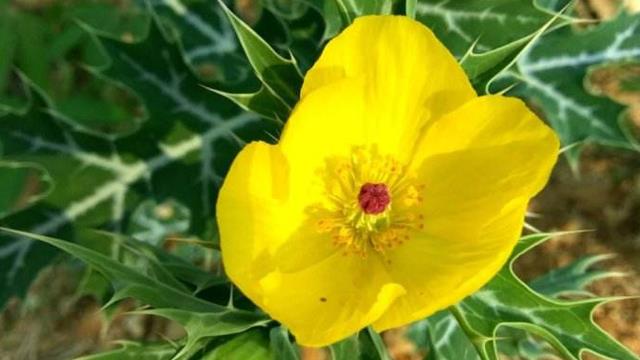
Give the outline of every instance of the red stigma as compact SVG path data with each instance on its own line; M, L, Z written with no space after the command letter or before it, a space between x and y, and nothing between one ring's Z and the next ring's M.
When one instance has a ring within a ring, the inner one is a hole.
M379 214L385 210L391 199L386 185L382 183L375 184L373 183L365 183L361 188L358 196L358 200L361 208L366 214Z

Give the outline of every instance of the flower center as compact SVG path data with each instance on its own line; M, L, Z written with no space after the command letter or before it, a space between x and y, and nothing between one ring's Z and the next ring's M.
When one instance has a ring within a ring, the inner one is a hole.
M324 189L324 200L310 207L310 214L318 232L327 234L334 245L341 248L345 254L356 254L364 257L373 250L377 253L381 253L400 245L423 227L423 217L421 213L422 186L416 183L416 177L400 163L391 157L379 153L375 147L368 148L357 147L352 150L351 156L328 159L325 167L319 170L319 177L322 181L321 185Z
M386 185L382 183L366 183L361 186L358 199L361 209L367 214L379 214L385 210L391 199Z

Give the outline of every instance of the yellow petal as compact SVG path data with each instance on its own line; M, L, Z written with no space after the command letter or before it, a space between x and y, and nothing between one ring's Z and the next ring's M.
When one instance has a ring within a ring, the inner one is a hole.
M317 232L299 210L297 201L291 199L290 185L291 175L287 160L278 146L252 142L239 153L227 176L218 197L217 212L223 260L227 274L245 295L275 319L285 324L296 337L299 343L308 346L324 346L351 335L376 320L405 289L393 283L376 256L365 259L353 256L345 256L333 246L328 235Z
M377 257L363 258L336 253L325 260L303 270L291 273L276 271L269 274L261 281L264 293L264 301L262 305L273 318L286 325L294 335L298 343L305 346L324 346L348 337L365 327L381 316L393 301L404 293L404 289L399 285L391 282L382 265Z
M317 64L307 73L300 100L287 123L279 144L250 143L236 158L221 189L217 209L223 259L228 276L258 306L290 328L300 344L319 347L341 339L372 323L380 329L407 323L457 301L485 283L501 266L519 235L526 203L546 180L558 149L556 137L519 102L496 97L477 98L456 61L425 27L404 17L362 17L328 44ZM371 147L410 166L424 185L424 231L382 256L371 251L367 257L344 255L341 247L331 245L331 234L320 231L309 209L327 197L325 164L334 157L350 158L357 146Z
M527 203L544 185L556 160L559 143L554 133L545 125L519 100L497 96L485 96L472 101L433 124L421 140L416 152L414 166L424 185L424 227L423 232L389 253L389 269L392 279L406 288L407 294L395 302L392 306L374 325L379 330L395 327L427 316L436 311L456 303L480 288L494 276L504 263L512 250L521 232Z
M431 119L436 119L476 96L463 71L454 58L427 27L409 18L397 16L365 16L358 19L339 35L328 43L319 59L306 75L301 94L303 99L318 90L345 79L357 79L363 82L366 107L365 116L371 139L377 143L382 153L395 155L400 162L408 159L413 145L426 123ZM350 99L363 95L351 94ZM332 129L337 133L344 129Z
M369 144L373 141L370 124L365 117L365 109L363 85L362 81L345 79L341 81L331 84L301 100L297 105L287 123L281 137L279 145L290 166L290 179L292 198L300 201L302 206L318 201L318 197L324 188L321 172L326 164L327 160L333 157L348 156L354 146Z
M260 289L255 280L264 276L273 266L271 262L271 255L279 245L287 239L297 228L295 212L288 211L287 203L288 195L288 166L278 147L260 142L255 142L246 146L235 159L220 191L217 203L217 217L221 240L222 255L226 271L230 278L252 299L260 296Z

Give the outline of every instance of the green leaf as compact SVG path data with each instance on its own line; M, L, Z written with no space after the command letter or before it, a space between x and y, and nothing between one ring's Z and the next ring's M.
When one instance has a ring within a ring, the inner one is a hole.
M103 352L78 358L75 360L170 360L178 350L173 344L166 343L152 344L145 344L128 341L120 341L121 347L115 350Z
M479 359L477 352L475 348L450 311L444 310L433 315L428 318L414 323L410 325L407 335L422 352L429 354L429 359L438 360L447 360L451 359L462 360L474 360Z
M338 0L331 0L327 1L319 0L304 0L307 3L319 12L324 20L325 25L324 33L322 37L323 41L335 37L348 23L338 4Z
M525 49L535 43L539 38L555 21L555 16L535 32L522 38L509 43L503 46L481 53L474 53L475 43L460 61L461 66L462 66L474 87L479 94L487 94L497 92L490 89L493 82L499 75L512 66Z
M598 280L618 276L623 276L624 274L618 272L596 269L592 267L603 261L610 259L612 255L604 255L593 255L583 257L567 265L560 268L554 269L543 275L530 281L528 284L533 290L543 295L556 298L560 297L577 296L594 296L585 287Z
M145 257L151 265L166 271L174 278L195 286L194 293L198 293L206 289L211 287L228 283L228 279L224 276L211 273L200 268L182 258L167 252L161 248L128 237L118 236L114 234L102 233L103 236L108 236L107 240L112 243L116 242L121 248L129 250L139 257ZM94 244L97 241L93 240Z
M230 308L222 310L222 309L212 312L197 312L182 310L175 308L163 308L138 311L136 313L163 317L180 323L185 329L187 333L187 339L185 344L179 353L175 355L175 359L182 358L187 358L196 351L202 348L203 344L209 339L215 337L243 332L253 327L265 325L271 320L263 315L237 310ZM239 340L239 344L234 344L228 348L223 348L222 353L228 355L227 351L238 351L237 346L242 346L243 340ZM222 359L215 352L211 359ZM268 350L268 345L262 348ZM255 358L261 359L262 355ZM264 343L268 343L265 338Z
M438 37L456 57L461 58L472 48L480 53L503 47L513 42L518 41L538 31L552 16L535 5L533 0L472 0L458 1L436 0L417 0L415 7L416 19L430 27Z
M586 350L615 360L637 360L638 356L633 353L606 333L592 321L592 313L596 307L613 299L603 299L599 298L577 301L562 301L548 298L530 289L513 273L513 263L524 253L533 247L549 238L545 233L523 237L517 245L509 261L503 268L486 286L451 309L460 324L478 350L482 359L498 359L497 350L501 328L519 329L538 336L545 340L567 359L580 359L580 354Z
M137 2L149 7L161 21L164 30L170 37L178 39L186 62L200 79L209 83L210 90L231 100L244 109L280 122L288 117L291 107L280 98L267 86L262 85L252 72L251 67L223 7L216 1L206 1L184 2L180 0L137 0ZM269 35L278 32L273 30L274 24L266 24ZM257 26L269 20L262 16ZM257 92L247 92L245 91L261 86ZM239 91L244 93L234 93Z
M14 69L17 62L21 60L20 43L20 33L16 31L17 25L21 20L21 13L7 4L0 4L0 117L4 113L13 112L22 113L26 111L27 103L25 94L19 80ZM31 61L41 62L46 59L34 59Z
M325 21L325 30L322 40L327 40L337 35L340 31L353 22L358 16L369 15L386 15L392 13L394 0L330 0L326 1L322 0L302 0L310 5L320 12Z
M103 33L107 34L124 42L131 42L143 40L146 35L149 24L150 18L149 14L143 9L138 8L134 6L117 6L107 3L101 3L87 2L83 3L75 4L67 9L68 14L67 16L88 25L94 29L98 29Z
M454 315L448 310L443 310L425 319L414 323L409 327L407 335L422 353L429 353L428 359L441 360L457 359L464 360L476 360L480 359L477 351L467 334L459 324ZM556 358L557 354L550 346L522 330L505 327L501 327L498 332L497 350L509 358L530 360Z
M179 49L165 39L155 25L144 42L127 44L104 37L101 42L112 60L109 68L101 70L100 75L118 79L133 90L146 106L147 120L128 134L117 136L81 126L75 121L52 110L51 100L33 83L32 106L27 115L9 114L0 119L0 141L3 145L3 161L26 162L40 166L48 172L56 186L47 196L27 209L2 219L3 226L26 230L33 233L53 235L73 240L75 227L104 228L119 231L130 212L145 198L171 199L191 210L190 234L210 240L209 230L215 222L214 208L216 192L235 154L248 140L268 140L278 129L253 115L239 112L234 104L203 89L183 61ZM22 294L38 271L53 259L50 248L43 250L42 244L18 240L0 244L0 273L3 283L0 293L0 305L13 294ZM159 54L153 58L147 54Z
M0 4L0 83L0 94L3 94L6 90L9 84L9 77L11 70L13 57L16 50L16 38L13 27L14 21L14 14L11 13Z
M16 57L16 62L21 70L37 84L44 89L49 89L50 84L49 73L49 58L47 52L47 45L50 35L51 26L45 20L30 13L22 12L14 23L14 32L18 37L18 41Z
M359 340L361 344L362 353L363 358L367 359L388 360L392 360L381 337L372 327L369 327L359 333Z
M116 298L134 297L144 303L156 307L171 307L193 311L203 311L220 312L228 310L221 306L199 299L192 295L183 287L174 281L168 281L168 277L159 278L139 271L98 252L73 243L45 236L4 228L0 228L4 235L11 235L19 241L25 241L33 240L51 245L81 260L103 275L112 282L117 292ZM6 237L1 240L6 241Z
M97 46L77 22L92 21L102 26L114 22L114 29L104 29L132 41L135 31L140 32L148 27L148 21L142 21L144 16L133 17L121 7L111 4L78 4L72 7L54 6L41 13L36 13L13 6L6 10L0 10L3 15L0 21L10 28L10 33L4 34L0 28L0 42L14 48L0 63L0 101L15 112L15 108L24 108L26 93L22 91L20 79L10 71L6 73L2 70L6 61L8 69L19 68L19 72L25 74L49 97L51 104L51 111L59 112L61 116L71 118L83 126L125 132L137 124L131 119L139 119L141 106L132 95L112 83L86 71L81 64L104 64L107 60L105 55L99 52ZM128 23L120 29L116 26L121 19L129 19ZM98 12L100 16L90 16Z
M262 2L264 6L276 16L281 19L287 20L291 20L299 18L303 16L308 10L308 5L303 1L277 0L263 0Z
M344 1L340 0L324 1L307 0L296 2L284 2L273 0L265 2L266 8L281 16L280 20L285 26L287 33L287 40L283 51L291 53L296 61L288 60L279 55L254 31L224 7L257 76L263 82L263 87L255 92L236 94L219 90L214 91L232 100L245 110L249 110L271 119L281 122L288 118L290 111L297 101L301 82L300 72L307 70L317 58L322 47L322 42L328 38L334 36L357 16L369 14L391 14L393 1L389 0L363 1ZM326 23L324 36L321 32L323 19L318 14L322 14Z
M357 334L331 345L329 349L333 360L348 360L352 359L369 360L392 360L382 339L379 334L374 331L371 327L367 328L362 330Z
M291 53L295 61L298 68L302 74L307 72L318 58L323 47L325 39L323 36L325 29L325 20L317 9L312 6L308 6L306 1L302 0L293 2L285 1L285 3L290 4L304 5L305 12L301 12L300 9L292 12L291 16L278 18L285 32L285 41L277 47L283 51ZM282 3L282 0L273 0L274 2L278 1ZM333 1L329 1L325 3L333 3ZM272 8L268 7L269 11Z
M585 79L585 87L591 95L606 97L615 102L628 107L619 115L620 125L623 131L627 132L634 143L637 144L634 139L640 139L640 128L637 115L640 108L640 56L637 60L599 64L591 66L587 69L587 75Z
M550 345L543 341L541 341L539 337L535 337L525 331L518 329L504 327L499 330L498 335L501 338L498 344L499 352L510 358L520 358L530 360L541 360L556 359L558 358L558 354Z
M355 335L340 341L331 345L329 348L332 360L344 360L357 359L361 358L361 353L359 339L359 335Z
M631 61L640 58L640 15L621 13L615 18L588 29L579 31L567 27L548 33L518 60L517 69L511 75L522 81L522 85L514 89L514 93L526 98L541 108L542 112L558 134L564 147L581 142L592 142L629 149L638 149L637 140L621 127L619 116L625 107L606 98L592 94L585 88L584 83L589 67L606 63ZM581 147L573 147L566 152L573 167L576 168Z
M137 0L141 5L150 7L157 16L161 18L167 32L171 32L180 42L187 63L202 80L228 84L236 84L245 82L250 75L250 66L247 60L243 55L234 31L221 6L215 1L198 1L184 2L180 0Z
M142 271L138 268L126 265L98 252L73 243L49 237L4 228L0 228L3 233L11 234L18 238L36 240L56 247L83 261L111 281L116 291L112 301L128 297L132 297L148 305L155 307L155 309L141 310L136 313L165 317L183 325L188 335L185 343L178 354L174 355L174 359L184 359L201 349L210 338L242 332L250 328L266 324L270 319L261 314L225 307L203 300L192 295L172 277L159 266L148 270L156 271ZM131 261L135 264L140 261Z
M289 108L293 108L298 100L298 93L302 83L302 77L293 61L286 59L281 56L263 39L258 34L239 18L234 14L220 1L219 2L232 25L235 32L256 75L270 94L278 98Z
M212 88L207 87L205 88L221 96L223 96L233 101L241 108L246 111L250 111L270 119L275 120L279 123L283 123L288 117L291 109L280 100L274 96L272 94L266 87L261 87L261 89L254 93L231 93Z
M406 0L405 3L405 12L406 16L412 19L415 19L416 15L416 8L417 0Z
M281 360L282 358L274 356L269 348L269 344L268 340L262 331L254 330L237 336L216 348L202 357L202 360L270 360L274 359Z
M32 204L47 196L52 189L52 181L48 173L41 166L34 164L22 163L0 162L0 184L2 184L2 192L0 192L0 218L16 212L28 207Z
M348 0L335 0L340 10L351 23L357 16L380 14L392 14L393 0L358 0L354 1Z
M299 350L295 344L291 341L289 333L286 328L282 326L278 326L271 329L270 334L270 346L273 353L275 359L282 360L300 360L300 355Z
M131 217L128 233L135 239L157 246L161 246L169 235L176 235L184 234L188 231L191 218L191 213L189 209L183 205L171 199L168 199L161 203L151 199L141 202L140 204L134 211Z

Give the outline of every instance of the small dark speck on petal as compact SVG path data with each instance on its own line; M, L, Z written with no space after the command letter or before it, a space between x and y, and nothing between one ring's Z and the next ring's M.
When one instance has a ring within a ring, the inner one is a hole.
M326 302L327 300L327 298L323 297L321 297L320 300L322 302Z

